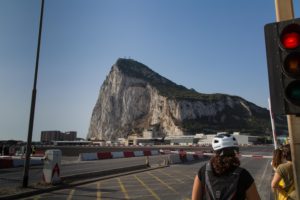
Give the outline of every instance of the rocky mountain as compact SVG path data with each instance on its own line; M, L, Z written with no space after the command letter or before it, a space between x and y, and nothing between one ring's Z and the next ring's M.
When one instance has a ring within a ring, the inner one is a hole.
M266 133L271 131L269 114L268 110L260 107L240 97L223 94L205 94L199 93L192 89L188 89L169 80L163 77L143 64L131 59L118 59L111 69L109 74L101 87L99 96L93 111L87 138L94 138L107 140L111 140L121 137L126 137L130 134L135 133L141 136L144 130L150 130L158 136L187 135L198 133L214 133L218 131L235 131L257 135Z

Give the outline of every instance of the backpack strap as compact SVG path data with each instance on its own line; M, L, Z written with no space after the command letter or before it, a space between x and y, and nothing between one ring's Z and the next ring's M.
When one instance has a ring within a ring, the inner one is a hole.
M240 175L242 171L242 168L238 167L232 172L232 176L235 176L234 181L231 183L230 184L229 188L225 194L224 193L224 197L226 197L226 199L233 199L236 194L237 188L238 183ZM231 192L234 191L233 193Z
M205 174L205 194L206 200L211 200L211 199L215 200L217 198L214 195L214 193L212 187L212 186L209 179L209 175L208 173L212 171L211 166L212 165L208 162L206 165Z

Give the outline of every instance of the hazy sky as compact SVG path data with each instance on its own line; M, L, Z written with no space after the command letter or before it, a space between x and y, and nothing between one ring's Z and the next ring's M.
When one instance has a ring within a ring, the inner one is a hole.
M36 107L33 136L34 141L40 140L40 131L46 130L77 131L79 137L86 138L92 111L98 97L100 88L111 67L119 57L129 57L145 64L158 73L174 82L196 90L202 93L222 93L239 96L260 106L268 108L267 99L269 95L268 81L263 27L266 23L275 22L275 11L274 0L153 0L45 0L45 6L38 78ZM33 84L41 0L0 0L0 140L13 139L27 140L31 96ZM298 1L294 5L297 18Z

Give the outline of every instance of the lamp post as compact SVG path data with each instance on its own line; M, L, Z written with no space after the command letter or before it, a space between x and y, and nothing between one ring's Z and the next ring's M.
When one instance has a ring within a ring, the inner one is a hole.
M25 187L29 186L28 185L28 176L30 160L31 148L32 136L34 120L34 116L36 99L36 90L37 80L38 70L39 60L40 46L41 40L42 24L43 18L44 4L44 0L42 0L41 5L41 9L39 27L38 41L37 52L35 67L34 82L32 93L31 104L30 115L28 132L26 150L26 157L24 167L23 182L22 186Z

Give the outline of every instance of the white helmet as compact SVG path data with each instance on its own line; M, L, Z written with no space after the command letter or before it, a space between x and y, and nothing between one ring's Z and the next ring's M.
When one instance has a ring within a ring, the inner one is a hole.
M212 143L213 150L222 150L220 149L231 147L238 148L238 143L235 137L229 134L218 134L213 138Z

